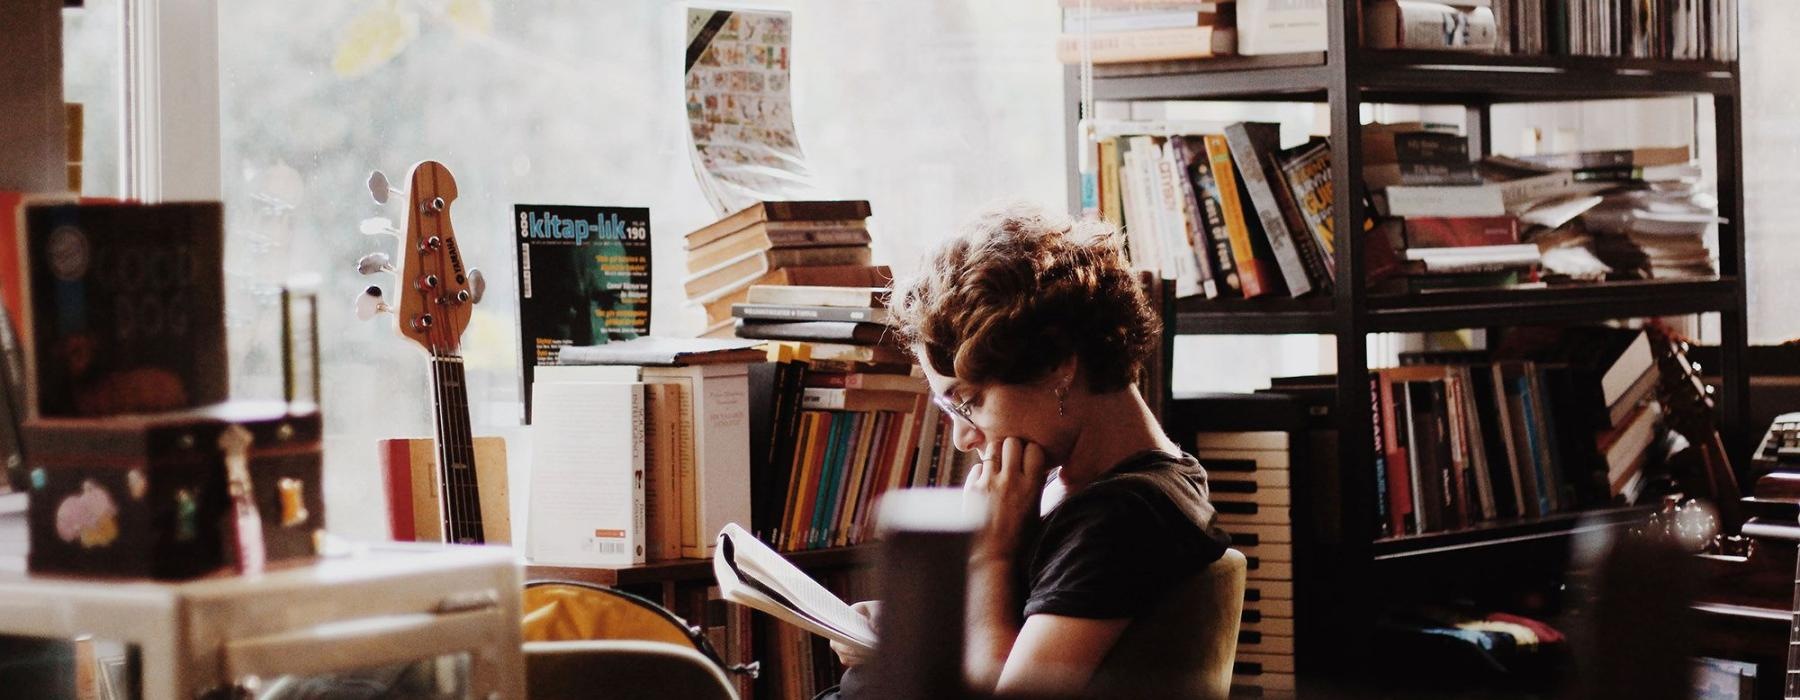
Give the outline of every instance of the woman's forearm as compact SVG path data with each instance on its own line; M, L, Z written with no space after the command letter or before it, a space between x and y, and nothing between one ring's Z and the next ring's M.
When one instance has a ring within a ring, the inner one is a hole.
M964 667L975 690L989 693L995 688L1021 627L1013 581L1014 563L1005 559L979 558L971 561L969 585L967 651Z

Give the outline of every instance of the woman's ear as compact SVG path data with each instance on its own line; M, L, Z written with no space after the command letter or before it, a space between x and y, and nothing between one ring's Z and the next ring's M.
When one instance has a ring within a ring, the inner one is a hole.
M1051 376L1055 378L1054 386L1061 392L1065 393L1072 388L1080 377L1080 367L1077 357L1073 354L1060 364Z

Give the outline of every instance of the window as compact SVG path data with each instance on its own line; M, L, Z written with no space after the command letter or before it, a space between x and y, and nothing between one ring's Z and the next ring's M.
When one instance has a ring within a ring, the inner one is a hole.
M432 425L424 357L392 331L392 316L361 324L350 313L351 300L371 282L395 292L390 276L360 277L353 266L365 252L394 249L392 237L359 234L358 221L381 214L401 222L399 209L374 205L363 186L368 170L379 168L400 183L411 164L426 158L444 161L459 179L453 222L467 262L488 272L489 292L463 339L475 431L508 438L515 513L523 513L529 444L519 419L515 289L508 220L514 202L649 206L654 244L653 331L670 334L693 328L681 303L682 235L714 219L694 180L687 150L681 91L683 5L670 2L407 0L316 2L301 11L280 0L218 2L224 199L226 203L234 391L241 397L279 395L278 284L294 273L322 272L328 495L333 529L362 537L385 534L375 440L429 434ZM801 142L818 177L839 196L872 199L875 259L902 271L974 207L1003 196L1026 196L1059 205L1063 200L1061 68L1052 58L1059 13L1053 5L935 0L929 3L776 2L765 5L794 12L794 103Z

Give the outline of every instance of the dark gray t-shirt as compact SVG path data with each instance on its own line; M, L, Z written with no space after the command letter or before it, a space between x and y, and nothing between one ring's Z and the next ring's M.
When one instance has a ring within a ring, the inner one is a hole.
M1168 589L1222 557L1230 538L1214 525L1215 510L1209 500L1206 472L1193 456L1152 450L1133 455L1076 493L1072 493L1045 516L1027 553L1024 566L1025 616L1041 613L1093 619L1133 618L1157 603Z

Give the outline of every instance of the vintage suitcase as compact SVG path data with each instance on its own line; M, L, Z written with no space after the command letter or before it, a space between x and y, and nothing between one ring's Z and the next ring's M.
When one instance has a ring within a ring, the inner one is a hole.
M33 572L176 579L203 575L233 563L244 569L246 557L276 560L315 554L315 533L324 527L324 507L321 483L321 425L319 413L308 404L236 401L180 412L97 418L49 418L29 420L25 426L30 533L29 569ZM250 497L242 506L254 505L262 552L244 552L235 543L237 528L235 519L240 510L231 497L227 470L237 444L246 459Z

